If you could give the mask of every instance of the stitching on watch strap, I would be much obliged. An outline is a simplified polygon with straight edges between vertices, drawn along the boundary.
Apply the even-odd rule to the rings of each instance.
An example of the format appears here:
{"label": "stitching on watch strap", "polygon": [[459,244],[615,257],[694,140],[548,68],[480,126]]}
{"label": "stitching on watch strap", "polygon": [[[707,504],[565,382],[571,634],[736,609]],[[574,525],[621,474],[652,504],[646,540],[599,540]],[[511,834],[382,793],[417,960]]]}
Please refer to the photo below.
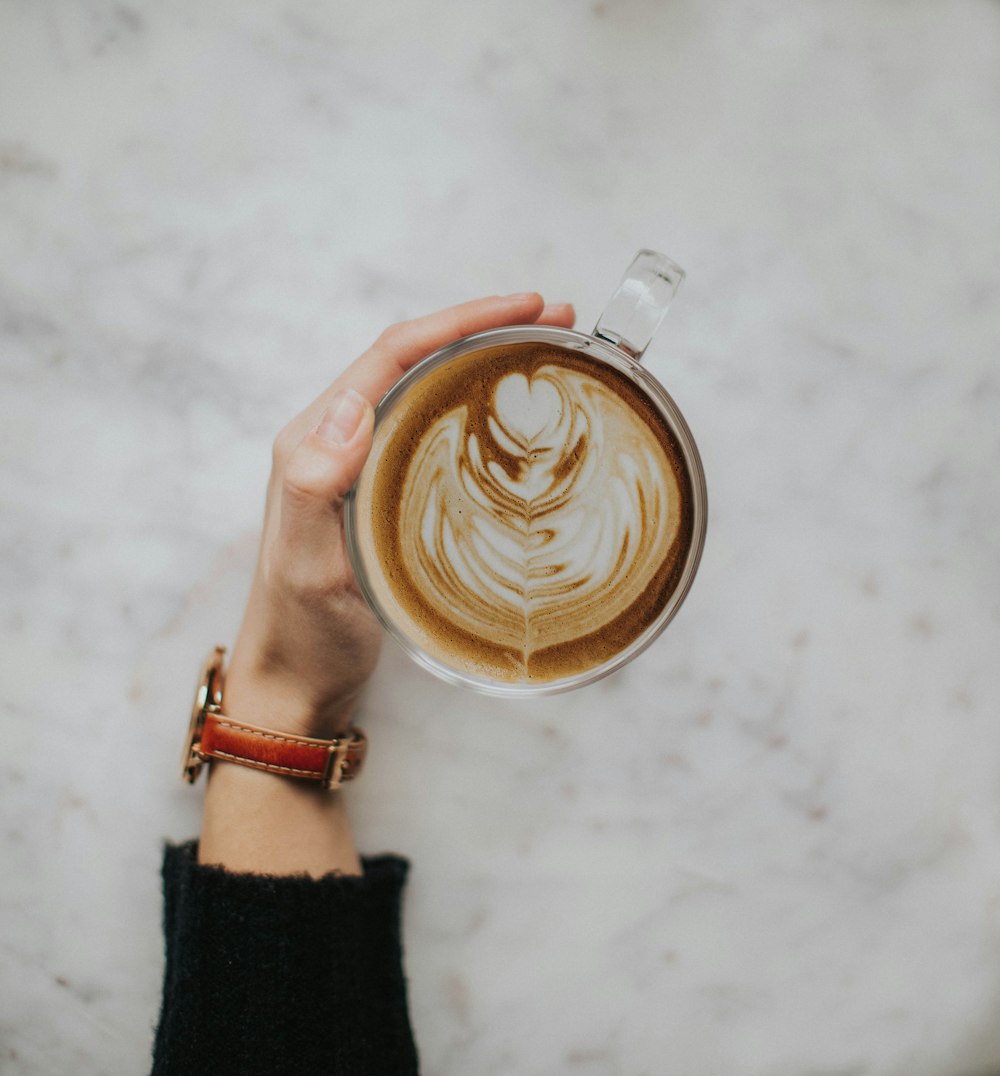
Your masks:
{"label": "stitching on watch strap", "polygon": [[323,776],[319,770],[304,770],[272,763],[266,763],[233,754],[215,749],[210,757],[222,760],[230,760],[251,768],[255,768],[277,773],[319,779]]}
{"label": "stitching on watch strap", "polygon": [[[305,748],[312,748],[324,752],[328,750],[329,742],[309,742],[309,738],[302,737],[286,736],[258,729],[216,716],[215,723],[220,727],[229,728],[242,733],[278,742],[289,743]],[[339,737],[336,739],[345,739],[345,737]],[[348,744],[354,740],[347,740]]]}

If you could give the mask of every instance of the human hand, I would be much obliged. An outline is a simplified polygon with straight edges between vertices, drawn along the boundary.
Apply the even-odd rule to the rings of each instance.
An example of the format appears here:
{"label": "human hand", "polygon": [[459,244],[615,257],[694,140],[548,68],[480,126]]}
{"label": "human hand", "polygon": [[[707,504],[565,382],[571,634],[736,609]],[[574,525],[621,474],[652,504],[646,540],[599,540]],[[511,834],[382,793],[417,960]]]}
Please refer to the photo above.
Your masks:
{"label": "human hand", "polygon": [[225,686],[225,709],[233,718],[291,734],[330,738],[348,728],[361,689],[376,665],[382,633],[356,585],[347,556],[342,517],[342,500],[358,476],[371,447],[374,405],[411,366],[442,346],[471,333],[514,324],[541,323],[571,327],[575,316],[569,303],[546,306],[538,293],[480,299],[391,327],[325,391],[280,432],[275,441],[259,557],[244,617],[234,647]]}

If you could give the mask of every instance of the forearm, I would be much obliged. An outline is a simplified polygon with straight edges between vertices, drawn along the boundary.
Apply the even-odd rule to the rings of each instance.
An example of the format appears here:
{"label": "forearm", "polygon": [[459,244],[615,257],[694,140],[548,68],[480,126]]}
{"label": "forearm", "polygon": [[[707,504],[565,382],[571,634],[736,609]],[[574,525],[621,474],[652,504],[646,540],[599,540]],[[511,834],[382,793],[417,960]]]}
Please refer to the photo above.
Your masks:
{"label": "forearm", "polygon": [[349,876],[360,875],[361,866],[341,791],[325,791],[315,783],[281,777],[226,762],[213,763],[206,796],[199,849],[199,863],[220,866],[232,872],[277,875],[306,874],[316,879],[333,872]]}

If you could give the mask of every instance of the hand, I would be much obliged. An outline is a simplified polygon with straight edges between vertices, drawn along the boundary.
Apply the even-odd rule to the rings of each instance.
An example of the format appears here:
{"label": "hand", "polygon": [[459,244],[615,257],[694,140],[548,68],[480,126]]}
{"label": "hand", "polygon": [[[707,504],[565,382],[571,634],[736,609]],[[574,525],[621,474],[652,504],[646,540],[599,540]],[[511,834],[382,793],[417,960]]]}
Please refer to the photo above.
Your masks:
{"label": "hand", "polygon": [[245,615],[235,643],[225,686],[225,709],[233,718],[298,735],[333,737],[350,725],[360,690],[376,666],[382,633],[356,586],[346,552],[341,509],[344,496],[355,481],[371,448],[374,405],[410,366],[442,346],[470,333],[513,324],[542,323],[571,327],[575,316],[570,304],[546,306],[538,293],[479,299],[425,317],[392,326],[322,394],[279,433],[275,441],[260,552]]}

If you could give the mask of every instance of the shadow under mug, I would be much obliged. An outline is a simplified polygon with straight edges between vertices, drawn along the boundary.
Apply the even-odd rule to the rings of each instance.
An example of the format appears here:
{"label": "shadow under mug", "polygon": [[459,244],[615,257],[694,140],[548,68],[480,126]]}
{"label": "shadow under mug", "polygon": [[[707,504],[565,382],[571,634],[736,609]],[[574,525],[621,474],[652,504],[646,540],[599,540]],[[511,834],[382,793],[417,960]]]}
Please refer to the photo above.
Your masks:
{"label": "shadow under mug", "polygon": [[[666,256],[647,250],[638,252],[591,334],[538,324],[493,329],[466,337],[438,350],[414,366],[384,397],[375,411],[375,446],[358,480],[345,500],[344,521],[349,558],[361,591],[378,620],[412,658],[443,680],[496,696],[526,696],[552,694],[589,684],[615,671],[646,649],[676,615],[694,580],[703,549],[707,519],[707,494],[703,466],[693,437],[679,409],[659,381],[640,365],[643,353],[658,328],[685,273]],[[622,648],[588,668],[556,678],[510,680],[481,674],[436,646],[395,601],[387,575],[407,569],[400,555],[388,572],[380,559],[373,533],[378,524],[372,502],[373,481],[378,468],[387,465],[380,457],[380,431],[406,408],[414,387],[449,363],[476,352],[519,344],[550,344],[604,364],[626,377],[652,406],[669,429],[690,480],[690,542],[674,578],[676,582],[664,605],[644,629]]]}

